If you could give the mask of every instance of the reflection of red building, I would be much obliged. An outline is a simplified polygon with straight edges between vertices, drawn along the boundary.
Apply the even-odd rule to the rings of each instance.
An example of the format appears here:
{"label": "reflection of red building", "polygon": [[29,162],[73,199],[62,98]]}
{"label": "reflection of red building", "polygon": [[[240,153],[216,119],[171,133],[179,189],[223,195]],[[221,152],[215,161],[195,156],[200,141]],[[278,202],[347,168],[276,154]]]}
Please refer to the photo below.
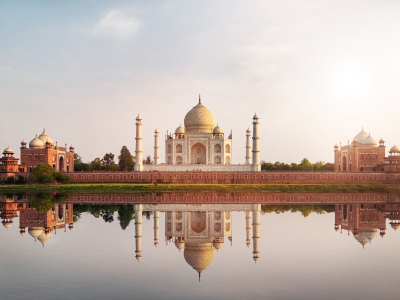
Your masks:
{"label": "reflection of red building", "polygon": [[0,217],[3,221],[2,222],[3,226],[8,229],[13,223],[13,219],[17,217],[18,217],[17,211],[25,211],[27,206],[27,203],[15,203],[13,198],[7,198],[6,196],[2,195],[0,198]]}
{"label": "reflection of red building", "polygon": [[73,227],[73,204],[59,203],[61,204],[55,204],[53,208],[47,212],[42,213],[37,211],[33,208],[28,208],[20,213],[20,231],[22,235],[25,231],[25,228],[28,227],[28,232],[35,240],[38,239],[43,245],[51,237],[53,233],[56,233],[57,229],[66,229],[67,225],[71,230]]}
{"label": "reflection of red building", "polygon": [[339,230],[340,225],[341,230],[348,230],[348,233],[352,232],[355,238],[363,247],[380,233],[382,237],[385,235],[386,226],[385,209],[385,204],[340,204],[335,206],[335,231]]}
{"label": "reflection of red building", "polygon": [[65,228],[73,229],[73,204],[69,204],[63,203],[55,204],[53,208],[46,212],[39,212],[30,206],[26,197],[23,198],[21,202],[15,201],[14,197],[12,198],[8,198],[4,195],[0,195],[0,218],[3,219],[2,223],[4,227],[9,228],[13,223],[13,218],[18,217],[17,211],[20,213],[19,226],[21,235],[25,234],[27,228],[28,228],[28,232],[35,240],[38,239],[43,244],[59,229],[67,229]]}
{"label": "reflection of red building", "polygon": [[400,204],[398,203],[389,203],[385,205],[385,217],[389,219],[389,223],[393,229],[398,230],[396,229],[400,228]]}

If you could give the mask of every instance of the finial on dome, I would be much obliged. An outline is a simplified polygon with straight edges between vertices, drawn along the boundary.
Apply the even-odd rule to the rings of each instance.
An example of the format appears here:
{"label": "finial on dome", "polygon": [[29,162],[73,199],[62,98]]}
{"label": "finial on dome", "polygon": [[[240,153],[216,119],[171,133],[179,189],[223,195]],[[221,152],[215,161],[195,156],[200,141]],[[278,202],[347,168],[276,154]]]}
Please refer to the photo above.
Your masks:
{"label": "finial on dome", "polygon": [[199,93],[199,104],[201,104],[201,95]]}

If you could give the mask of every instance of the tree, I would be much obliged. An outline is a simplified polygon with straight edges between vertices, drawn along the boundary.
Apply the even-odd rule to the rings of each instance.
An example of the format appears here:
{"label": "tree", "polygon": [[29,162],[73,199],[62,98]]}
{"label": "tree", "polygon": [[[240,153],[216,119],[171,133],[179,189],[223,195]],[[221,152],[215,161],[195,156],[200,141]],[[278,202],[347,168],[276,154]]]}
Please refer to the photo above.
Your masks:
{"label": "tree", "polygon": [[102,164],[101,160],[99,159],[101,158],[95,158],[90,164],[90,168],[93,170],[101,170]]}
{"label": "tree", "polygon": [[69,176],[64,174],[65,173],[57,172],[55,173],[54,174],[54,178],[58,181],[69,181],[70,179],[70,177]]}
{"label": "tree", "polygon": [[47,174],[53,177],[55,171],[54,170],[50,165],[43,163],[41,163],[35,167],[31,172],[30,177],[30,179],[34,180],[38,180],[41,175]]}
{"label": "tree", "polygon": [[299,165],[299,169],[304,170],[312,170],[313,168],[313,166],[309,160],[305,158],[303,158],[303,159]]}
{"label": "tree", "polygon": [[74,153],[74,163],[82,163],[82,157],[80,156],[78,155],[80,154]]}
{"label": "tree", "polygon": [[101,161],[102,163],[102,165],[106,166],[115,165],[114,156],[114,154],[110,153],[106,153]]}
{"label": "tree", "polygon": [[118,217],[117,217],[120,222],[121,229],[124,230],[129,226],[131,220],[133,220],[134,216],[134,210],[133,205],[120,205],[118,209]]}
{"label": "tree", "polygon": [[132,169],[134,166],[134,158],[126,146],[123,146],[121,149],[120,154],[118,157],[119,163],[118,163],[121,170]]}
{"label": "tree", "polygon": [[143,164],[153,164],[153,161],[152,161],[150,156],[146,156],[148,157],[144,160],[143,158]]}

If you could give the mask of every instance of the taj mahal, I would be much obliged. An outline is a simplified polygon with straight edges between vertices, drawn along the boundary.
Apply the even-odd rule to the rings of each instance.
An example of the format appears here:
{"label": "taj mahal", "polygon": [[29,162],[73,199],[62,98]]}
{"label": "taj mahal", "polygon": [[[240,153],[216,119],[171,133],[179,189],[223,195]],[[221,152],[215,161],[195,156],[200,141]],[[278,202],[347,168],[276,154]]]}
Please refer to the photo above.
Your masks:
{"label": "taj mahal", "polygon": [[157,129],[155,130],[154,141],[154,164],[145,165],[142,163],[143,159],[142,142],[142,118],[138,115],[136,119],[136,156],[135,171],[190,171],[194,170],[209,171],[260,171],[259,128],[259,119],[256,113],[253,117],[253,135],[251,138],[251,131],[247,128],[246,135],[246,151],[245,164],[232,165],[233,146],[232,131],[226,139],[223,129],[219,127],[213,114],[202,104],[200,96],[198,104],[191,109],[186,115],[184,119],[184,128],[180,124],[173,133],[167,133],[165,137],[165,164],[160,164],[160,152],[159,133]]}

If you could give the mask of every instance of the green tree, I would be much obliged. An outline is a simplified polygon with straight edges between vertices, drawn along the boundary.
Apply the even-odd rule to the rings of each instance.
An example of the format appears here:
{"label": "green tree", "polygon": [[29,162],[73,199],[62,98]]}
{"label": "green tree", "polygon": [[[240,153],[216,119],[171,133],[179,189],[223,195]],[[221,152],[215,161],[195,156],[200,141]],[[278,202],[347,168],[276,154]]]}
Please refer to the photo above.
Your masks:
{"label": "green tree", "polygon": [[132,169],[134,166],[134,158],[126,146],[123,146],[121,149],[120,154],[118,157],[119,162],[118,164],[121,170]]}
{"label": "green tree", "polygon": [[68,200],[69,196],[67,195],[61,195],[59,194],[53,195],[53,193],[41,193],[37,194],[31,195],[29,197],[29,204],[39,212],[46,212],[53,208],[54,204],[63,202],[67,200]]}
{"label": "green tree", "polygon": [[308,159],[304,158],[303,159],[299,165],[299,169],[304,170],[313,170],[313,166],[311,162]]}
{"label": "green tree", "polygon": [[15,180],[14,176],[8,176],[6,180],[5,179],[5,184],[12,184],[16,181]]}
{"label": "green tree", "polygon": [[263,165],[262,163],[261,170],[276,170],[277,168],[274,164],[270,163],[264,163]]}
{"label": "green tree", "polygon": [[74,153],[74,163],[82,163],[82,157],[80,156],[78,155],[80,154]]}
{"label": "green tree", "polygon": [[128,227],[131,221],[134,217],[134,210],[133,205],[120,205],[118,209],[118,216],[117,218],[120,222],[121,229],[124,230]]}
{"label": "green tree", "polygon": [[100,158],[95,158],[90,164],[91,171],[92,170],[101,170],[102,168],[102,163]]}
{"label": "green tree", "polygon": [[143,159],[143,164],[153,164],[153,160],[152,162],[150,155],[149,157],[148,155],[146,159]]}
{"label": "green tree", "polygon": [[53,175],[47,174],[44,174],[40,175],[37,179],[40,183],[44,184],[53,183],[55,179]]}
{"label": "green tree", "polygon": [[30,179],[34,180],[38,180],[41,175],[47,174],[51,176],[53,176],[55,171],[54,170],[50,165],[43,163],[41,163],[35,167],[31,172],[30,177]]}
{"label": "green tree", "polygon": [[58,182],[61,181],[69,181],[70,179],[70,177],[69,176],[59,172],[55,172],[57,173],[54,173],[54,177]]}
{"label": "green tree", "polygon": [[115,165],[114,157],[115,155],[111,153],[106,153],[101,161],[102,165],[106,166]]}

